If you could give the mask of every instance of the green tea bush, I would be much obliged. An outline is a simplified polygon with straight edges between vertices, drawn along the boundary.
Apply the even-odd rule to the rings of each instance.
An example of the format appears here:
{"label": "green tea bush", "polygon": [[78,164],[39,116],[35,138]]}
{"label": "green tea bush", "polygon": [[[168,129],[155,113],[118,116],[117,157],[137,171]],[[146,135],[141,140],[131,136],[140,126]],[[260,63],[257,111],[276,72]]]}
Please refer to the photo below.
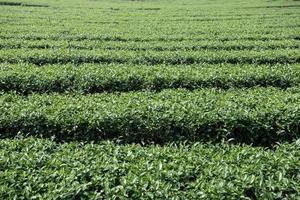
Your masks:
{"label": "green tea bush", "polygon": [[18,49],[20,48],[29,50],[32,49],[49,49],[58,48],[90,50],[98,49],[109,50],[117,50],[140,51],[183,51],[181,50],[189,51],[212,50],[257,50],[296,49],[300,47],[300,41],[290,38],[291,39],[271,40],[264,41],[258,40],[249,40],[245,39],[217,41],[213,40],[184,40],[179,42],[171,40],[162,41],[152,40],[146,42],[140,41],[120,41],[95,39],[90,38],[85,40],[75,40],[68,39],[68,40],[56,38],[55,37],[51,38],[37,40],[26,37],[21,39],[15,37],[2,39],[0,38],[0,49]]}
{"label": "green tea bush", "polygon": [[22,2],[0,1],[0,199],[165,199],[252,200],[261,199],[300,200],[300,151],[299,147],[300,129],[300,71],[299,0],[274,1],[208,0],[158,0],[91,1],[81,0],[27,0]]}
{"label": "green tea bush", "polygon": [[226,144],[210,145],[205,145],[197,143],[192,145],[170,145],[162,146],[152,145],[145,147],[138,145],[118,145],[111,142],[105,142],[98,144],[67,143],[61,144],[53,141],[33,138],[25,139],[10,139],[0,140],[0,199],[137,199],[297,199],[300,195],[300,172],[299,168],[300,160],[300,146],[296,143],[280,145],[272,149],[256,148],[249,146],[238,146]]}
{"label": "green tea bush", "polygon": [[221,63],[235,64],[296,64],[300,63],[300,54],[298,49],[287,49],[255,51],[256,50],[230,51],[219,50],[212,51],[208,50],[200,51],[165,51],[161,52],[153,51],[142,51],[142,52],[123,50],[103,50],[99,49],[95,50],[70,50],[62,48],[64,49],[56,49],[52,50],[48,49],[34,49],[29,51],[25,51],[22,49],[10,49],[0,50],[0,62],[17,63],[29,63],[38,65],[53,64],[64,64],[71,63],[75,64],[90,63],[104,63],[108,64],[113,63],[121,63],[144,64],[150,65],[165,64],[177,65],[182,64],[223,64]]}
{"label": "green tea bush", "polygon": [[191,92],[184,90],[167,90],[159,93],[145,92],[135,92],[122,94],[80,95],[61,95],[57,94],[43,95],[34,94],[26,97],[10,94],[3,94],[0,98],[0,125],[1,137],[10,137],[19,133],[37,135],[41,133],[46,137],[55,135],[58,140],[91,140],[116,139],[126,142],[149,142],[164,143],[177,140],[204,141],[216,141],[233,138],[236,142],[251,143],[255,145],[269,145],[275,142],[288,141],[299,138],[300,98],[297,88],[284,91],[272,88],[256,88],[258,89],[220,91],[212,89],[200,90]]}
{"label": "green tea bush", "polygon": [[261,86],[272,86],[284,89],[290,87],[299,85],[300,81],[300,67],[297,65],[276,65],[272,66],[264,65],[260,66],[254,65],[219,65],[169,66],[164,65],[152,66],[120,65],[104,65],[86,64],[81,66],[63,65],[50,65],[41,67],[23,64],[13,65],[3,63],[0,67],[0,90],[5,91],[15,91],[22,94],[26,94],[34,92],[44,93],[45,92],[70,92],[91,93],[123,91],[122,92],[142,90],[146,89],[159,91],[168,88],[184,88],[192,90],[199,88],[212,87],[225,89],[234,88],[247,88]]}

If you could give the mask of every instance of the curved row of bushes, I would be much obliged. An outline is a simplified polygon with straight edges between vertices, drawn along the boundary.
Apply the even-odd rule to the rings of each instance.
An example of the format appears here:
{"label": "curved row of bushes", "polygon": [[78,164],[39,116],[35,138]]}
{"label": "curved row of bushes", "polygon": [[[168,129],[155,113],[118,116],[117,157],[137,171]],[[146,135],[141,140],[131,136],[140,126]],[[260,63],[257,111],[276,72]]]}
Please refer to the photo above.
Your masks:
{"label": "curved row of bushes", "polygon": [[143,92],[116,94],[86,95],[60,95],[56,94],[46,95],[32,95],[25,97],[12,94],[4,94],[0,96],[0,134],[2,138],[15,136],[19,132],[26,134],[38,135],[42,132],[44,137],[54,136],[59,140],[101,140],[108,139],[119,140],[123,142],[153,142],[162,144],[171,141],[185,140],[196,141],[209,141],[216,142],[225,139],[232,139],[236,142],[267,146],[276,142],[289,141],[299,138],[300,130],[300,102],[299,87],[283,91],[272,88],[256,88],[258,89],[220,91],[211,89],[201,90],[191,92],[184,90],[166,90],[159,93]]}
{"label": "curved row of bushes", "polygon": [[[184,34],[179,31],[171,35],[159,35],[157,32],[156,35],[148,35],[143,32],[134,34],[130,33],[126,34],[117,32],[108,32],[109,27],[103,27],[104,30],[98,30],[103,33],[91,32],[87,32],[85,28],[78,28],[78,32],[71,33],[67,34],[62,34],[56,31],[51,28],[49,30],[48,26],[40,26],[45,30],[37,33],[27,32],[23,32],[24,28],[18,30],[19,26],[13,26],[15,34],[8,34],[7,29],[0,33],[0,39],[6,40],[7,39],[38,40],[51,40],[74,41],[106,41],[129,42],[159,42],[163,41],[168,42],[176,41],[174,42],[191,41],[197,42],[202,41],[228,41],[237,40],[260,41],[283,40],[299,40],[299,35],[296,29],[288,29],[284,27],[280,29],[271,29],[264,32],[261,27],[252,31],[252,33],[244,33],[242,29],[238,29],[232,30],[235,28],[226,27],[230,30],[218,31],[219,35],[217,36],[213,33],[217,31],[213,28],[207,27],[208,30],[200,35],[192,32],[190,35]],[[279,30],[283,32],[281,35],[274,34]],[[59,27],[62,32],[65,31],[64,27]],[[188,23],[183,22],[183,27]],[[12,27],[11,23],[6,25]],[[178,22],[173,23],[178,26]],[[31,26],[27,29],[31,30]],[[242,24],[242,21],[237,24]],[[129,27],[124,26],[124,29]]]}
{"label": "curved row of bushes", "polygon": [[121,41],[112,41],[90,40],[77,41],[59,40],[44,39],[40,40],[27,40],[15,38],[10,39],[0,39],[0,49],[16,49],[20,48],[25,49],[50,49],[61,48],[84,49],[91,50],[95,49],[118,50],[141,51],[177,51],[184,50],[189,51],[212,50],[261,50],[284,49],[294,49],[300,47],[300,42],[294,39],[270,40],[266,41],[240,40],[218,41],[209,41],[211,40],[203,41],[172,41],[152,41],[148,42],[132,41],[125,42]]}
{"label": "curved row of bushes", "polygon": [[300,158],[300,147],[298,143],[287,144],[281,145],[272,150],[247,146],[238,146],[225,144],[213,145],[206,145],[200,144],[175,146],[175,145],[143,147],[139,145],[119,145],[109,142],[98,144],[83,144],[70,143],[60,144],[52,141],[33,138],[0,140],[1,169],[0,178],[0,199],[12,199],[17,196],[21,198],[54,199],[167,199],[225,199],[297,199],[300,195],[300,172],[299,168]]}
{"label": "curved row of bushes", "polygon": [[51,50],[47,49],[43,50],[37,50],[25,51],[22,49],[11,49],[7,50],[0,50],[0,62],[17,63],[24,62],[38,65],[53,64],[64,64],[71,63],[75,64],[90,63],[127,63],[152,65],[159,64],[170,64],[174,65],[181,64],[199,64],[203,63],[214,64],[220,64],[224,63],[235,64],[278,64],[276,63],[293,64],[300,63],[300,54],[298,50],[282,50],[248,51],[179,51],[165,51],[161,52],[151,51],[143,52],[127,51],[89,50],[75,50],[61,49]]}
{"label": "curved row of bushes", "polygon": [[156,65],[158,66],[144,66],[121,64],[104,65],[88,64],[79,66],[69,65],[49,65],[42,67],[31,65],[21,64],[13,65],[4,63],[0,65],[0,90],[5,91],[16,91],[22,94],[26,94],[34,92],[42,93],[47,92],[70,92],[91,93],[123,91],[123,92],[149,89],[157,91],[168,88],[185,88],[190,90],[200,88],[214,87],[223,89],[236,88],[247,88],[261,86],[272,86],[284,89],[290,87],[300,85],[300,65],[275,65],[271,66],[265,65],[214,65],[176,66]]}

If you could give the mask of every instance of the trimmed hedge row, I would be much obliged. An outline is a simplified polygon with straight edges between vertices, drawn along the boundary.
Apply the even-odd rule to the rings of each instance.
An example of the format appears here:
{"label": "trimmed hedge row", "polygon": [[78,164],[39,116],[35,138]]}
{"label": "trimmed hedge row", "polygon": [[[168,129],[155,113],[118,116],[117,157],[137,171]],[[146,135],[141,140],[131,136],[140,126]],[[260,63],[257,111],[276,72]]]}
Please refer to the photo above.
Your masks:
{"label": "trimmed hedge row", "polygon": [[[8,27],[14,27],[14,34],[9,34],[9,31],[5,30],[0,33],[0,39],[5,40],[16,39],[37,41],[40,40],[46,40],[79,41],[99,41],[104,42],[104,41],[127,42],[172,42],[192,41],[196,42],[203,41],[218,41],[222,42],[227,41],[241,40],[246,41],[266,41],[279,40],[277,41],[286,40],[299,40],[299,35],[297,30],[284,28],[278,29],[271,29],[264,32],[261,27],[250,33],[241,33],[242,29],[237,30],[236,27],[232,28],[223,25],[220,25],[227,29],[225,33],[219,30],[217,32],[221,35],[217,36],[212,32],[216,32],[215,29],[208,27],[207,31],[200,34],[190,33],[189,35],[181,33],[178,28],[173,31],[178,31],[171,35],[164,35],[157,33],[150,35],[144,32],[123,34],[123,32],[117,32],[117,33],[109,31],[109,27],[101,27],[105,30],[98,29],[99,33],[95,32],[96,29],[92,29],[87,32],[86,27],[80,27],[79,32],[75,32],[71,34],[62,34],[53,29],[48,26],[39,26],[47,30],[36,33],[22,32],[27,28],[17,29],[21,26],[12,26],[11,24],[7,24]],[[275,34],[279,29],[283,34]],[[65,31],[64,26],[62,26],[60,31]],[[178,22],[173,24],[178,26]],[[128,28],[125,25],[123,29]],[[239,22],[238,25],[243,23]],[[185,27],[186,23],[182,26]],[[291,20],[289,17],[287,20]],[[32,30],[30,26],[29,30]],[[77,20],[76,24],[78,24]]]}
{"label": "trimmed hedge row", "polygon": [[169,66],[162,65],[158,66],[115,65],[100,65],[86,64],[81,66],[65,65],[51,65],[40,67],[23,64],[14,65],[8,64],[0,64],[0,90],[5,91],[17,91],[18,93],[27,94],[33,92],[67,92],[96,93],[106,91],[110,92],[117,91],[133,91],[146,89],[155,90],[161,90],[167,88],[183,88],[192,89],[208,87],[215,87],[225,89],[234,87],[239,88],[246,88],[258,86],[271,86],[283,88],[299,85],[300,81],[300,65],[280,65],[268,66],[246,65],[225,65]]}
{"label": "trimmed hedge row", "polygon": [[0,50],[0,62],[16,63],[20,63],[24,62],[38,65],[53,64],[62,64],[71,63],[75,64],[90,63],[127,63],[152,65],[159,64],[169,64],[173,65],[180,64],[195,64],[199,63],[218,64],[226,63],[233,64],[273,64],[280,63],[287,64],[300,63],[300,52],[296,49],[291,50],[287,49],[258,51],[180,51],[165,51],[161,52],[153,51],[140,52],[132,51],[128,51],[88,50],[56,49],[56,50],[43,49],[27,51],[22,49],[10,49],[8,50]]}
{"label": "trimmed hedge row", "polygon": [[122,146],[109,142],[98,144],[79,144],[71,143],[60,144],[52,141],[33,138],[26,139],[0,140],[0,199],[11,199],[15,198],[22,199],[297,199],[300,195],[300,144],[296,143],[281,145],[272,150],[247,146],[236,146],[227,144],[211,145],[196,144],[192,145],[169,145],[161,147],[152,145],[147,147],[143,147],[139,145],[128,145]]}
{"label": "trimmed hedge row", "polygon": [[118,50],[141,51],[147,51],[151,50],[156,51],[172,51],[185,50],[189,51],[210,50],[242,50],[283,49],[291,49],[300,48],[300,42],[296,40],[285,40],[287,39],[279,40],[259,41],[240,40],[218,41],[183,41],[152,41],[145,43],[146,42],[130,41],[126,42],[120,41],[112,41],[90,40],[77,41],[55,40],[27,40],[15,38],[11,39],[0,39],[0,49],[12,49],[16,48],[29,49],[49,49],[58,48],[87,49],[91,50],[95,49]]}
{"label": "trimmed hedge row", "polygon": [[2,138],[14,136],[18,133],[37,135],[43,132],[43,137],[55,136],[58,141],[77,140],[99,140],[108,139],[119,140],[123,142],[154,142],[162,144],[171,141],[185,140],[194,141],[208,141],[217,142],[223,139],[234,139],[235,142],[269,146],[276,142],[291,141],[300,137],[300,97],[299,88],[290,89],[286,91],[270,88],[257,88],[245,90],[230,90],[226,92],[209,89],[190,92],[183,90],[167,90],[159,93],[143,92],[116,94],[86,95],[60,95],[56,94],[46,95],[32,95],[25,97],[12,94],[3,94],[0,98],[0,134]]}

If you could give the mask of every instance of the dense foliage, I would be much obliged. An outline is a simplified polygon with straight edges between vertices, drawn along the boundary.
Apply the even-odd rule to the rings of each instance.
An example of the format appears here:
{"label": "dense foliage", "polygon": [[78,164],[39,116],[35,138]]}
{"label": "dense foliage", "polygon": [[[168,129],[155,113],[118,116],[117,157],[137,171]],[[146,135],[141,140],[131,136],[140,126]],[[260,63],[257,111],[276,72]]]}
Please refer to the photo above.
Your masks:
{"label": "dense foliage", "polygon": [[295,88],[284,91],[272,88],[257,88],[257,89],[221,91],[210,89],[190,92],[183,90],[167,90],[159,93],[145,92],[136,92],[120,94],[80,95],[59,95],[55,94],[45,95],[31,95],[26,97],[10,94],[3,94],[0,98],[1,105],[0,112],[0,129],[3,137],[17,134],[19,132],[37,135],[41,133],[48,135],[54,135],[61,140],[75,139],[92,140],[112,138],[130,142],[153,142],[164,143],[171,140],[202,140],[215,141],[233,138],[238,142],[253,143],[257,145],[267,145],[279,141],[289,141],[299,137],[300,129],[300,101],[299,88]]}
{"label": "dense foliage", "polygon": [[33,138],[26,139],[0,140],[1,167],[0,178],[0,198],[5,199],[11,199],[21,197],[25,199],[31,198],[38,199],[155,199],[297,199],[300,194],[299,180],[300,176],[300,148],[299,143],[285,144],[270,150],[245,146],[238,146],[225,144],[215,145],[202,145],[198,143],[191,145],[169,145],[162,147],[154,145],[143,147],[139,145],[119,145],[109,142],[98,144],[61,144],[48,140],[41,140]]}
{"label": "dense foliage", "polygon": [[290,87],[300,85],[300,65],[281,65],[267,66],[247,65],[243,66],[227,65],[212,65],[172,66],[162,65],[152,66],[120,65],[101,65],[87,64],[79,66],[65,65],[49,65],[42,67],[24,64],[10,65],[8,63],[0,65],[0,90],[5,91],[16,91],[22,94],[28,94],[32,92],[37,92],[41,93],[48,92],[68,92],[91,93],[123,91],[133,91],[149,89],[157,91],[168,88],[180,88],[193,89],[211,87],[226,89],[233,88],[247,88],[261,86],[272,86],[284,89]]}
{"label": "dense foliage", "polygon": [[299,155],[300,121],[300,0],[294,0],[133,0],[0,0],[0,199],[249,199],[300,199]]}
{"label": "dense foliage", "polygon": [[146,52],[122,50],[74,50],[70,51],[66,49],[44,49],[40,50],[32,49],[29,51],[25,51],[21,49],[0,50],[0,62],[17,63],[21,62],[30,63],[38,65],[53,64],[64,64],[71,63],[75,64],[90,63],[126,63],[154,65],[157,64],[169,64],[173,65],[184,64],[201,64],[205,63],[212,64],[219,64],[223,63],[236,64],[269,64],[284,63],[291,64],[300,63],[300,54],[298,49],[260,50],[243,50],[235,51],[237,50],[227,51],[221,50],[185,51],[146,51]]}

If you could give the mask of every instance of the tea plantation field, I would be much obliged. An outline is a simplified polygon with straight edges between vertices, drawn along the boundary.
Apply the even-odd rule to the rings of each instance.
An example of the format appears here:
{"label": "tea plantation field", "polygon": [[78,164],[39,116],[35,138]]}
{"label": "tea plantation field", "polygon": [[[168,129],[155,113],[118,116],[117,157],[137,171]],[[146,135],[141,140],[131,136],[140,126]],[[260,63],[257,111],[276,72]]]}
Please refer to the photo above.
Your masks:
{"label": "tea plantation field", "polygon": [[251,199],[300,199],[300,0],[290,0],[105,0],[0,0],[0,199]]}

